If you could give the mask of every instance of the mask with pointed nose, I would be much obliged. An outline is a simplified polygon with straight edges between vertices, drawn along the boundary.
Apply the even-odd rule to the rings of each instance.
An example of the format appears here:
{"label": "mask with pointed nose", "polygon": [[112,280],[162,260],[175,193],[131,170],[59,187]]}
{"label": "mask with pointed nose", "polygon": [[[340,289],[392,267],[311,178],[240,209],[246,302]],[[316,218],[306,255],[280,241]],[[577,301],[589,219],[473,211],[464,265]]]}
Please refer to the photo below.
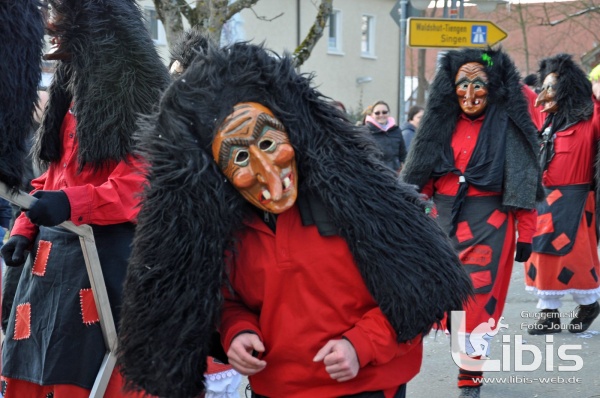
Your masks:
{"label": "mask with pointed nose", "polygon": [[550,73],[545,77],[540,93],[536,99],[535,106],[542,106],[541,112],[550,113],[556,113],[558,109],[558,105],[556,101],[556,89],[558,77],[557,73]]}
{"label": "mask with pointed nose", "polygon": [[483,65],[472,61],[461,66],[458,71],[455,78],[455,87],[461,109],[467,115],[473,117],[481,115],[484,111],[487,105],[488,88],[487,90],[488,78],[485,72]]}
{"label": "mask with pointed nose", "polygon": [[219,128],[213,142],[212,151],[214,159],[227,178],[242,195],[248,201],[258,208],[275,214],[279,214],[292,207],[297,197],[298,178],[294,150],[289,141],[289,137],[283,125],[269,109],[258,103],[247,102],[234,105],[234,111],[224,121]]}

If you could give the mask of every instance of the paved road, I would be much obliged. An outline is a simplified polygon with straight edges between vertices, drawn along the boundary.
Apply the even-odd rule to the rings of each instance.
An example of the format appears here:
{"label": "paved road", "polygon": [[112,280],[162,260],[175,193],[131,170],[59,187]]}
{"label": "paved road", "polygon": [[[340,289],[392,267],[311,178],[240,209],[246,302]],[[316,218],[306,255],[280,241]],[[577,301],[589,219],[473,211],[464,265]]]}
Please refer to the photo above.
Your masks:
{"label": "paved road", "polygon": [[[546,344],[546,336],[529,336],[522,327],[522,323],[529,324],[535,322],[532,318],[537,312],[536,306],[537,300],[524,289],[523,267],[521,263],[515,263],[503,322],[510,326],[502,331],[492,340],[491,359],[499,359],[504,349],[510,349],[511,355],[510,371],[486,372],[485,376],[498,378],[498,384],[487,384],[482,387],[481,398],[600,398],[600,316],[587,332],[580,334],[572,334],[566,331],[553,335],[553,343]],[[432,333],[425,338],[423,363],[421,371],[408,385],[407,398],[449,398],[458,397],[460,391],[456,386],[457,368],[450,354],[450,339],[442,333]],[[522,344],[533,344],[540,349],[541,367],[534,371],[518,371],[514,361],[516,349],[515,339],[522,337]],[[558,366],[576,366],[575,360],[563,360],[558,357],[559,348],[565,345],[574,345],[581,348],[570,348],[564,354],[581,357],[582,366],[581,370],[568,372],[558,370]],[[561,311],[567,313],[575,309],[576,305],[569,297],[565,297]],[[524,351],[520,362],[525,366],[534,363],[534,354]],[[550,348],[553,355],[552,371],[546,371],[547,359],[546,350]],[[240,389],[240,397],[244,397],[243,391],[247,383],[245,379]],[[511,337],[508,343],[503,343],[503,335]],[[564,319],[563,324],[569,323],[570,319]]]}
{"label": "paved road", "polygon": [[[515,262],[507,303],[504,310],[504,322],[510,327],[497,334],[491,344],[491,359],[498,359],[502,354],[504,345],[510,347],[512,361],[509,372],[487,372],[484,376],[503,378],[507,380],[498,384],[487,384],[482,387],[481,398],[563,398],[567,397],[578,398],[600,397],[600,317],[595,321],[587,332],[579,334],[572,334],[566,331],[553,335],[553,343],[546,344],[546,336],[530,336],[522,327],[522,323],[529,324],[535,321],[531,318],[537,311],[536,306],[537,300],[524,290],[523,265]],[[450,355],[449,338],[441,333],[428,335],[425,340],[425,351],[422,369],[418,376],[409,383],[407,398],[445,397],[458,397],[460,391],[456,386],[457,368]],[[516,336],[522,336],[523,344],[532,344],[540,348],[543,356],[541,368],[534,371],[518,371],[514,361],[516,346]],[[557,370],[559,366],[572,366],[577,364],[572,360],[561,360],[557,354],[560,347],[566,345],[574,345],[582,347],[569,349],[565,354],[581,356],[582,370],[567,372]],[[576,305],[568,295],[563,300],[561,311],[568,313],[575,309]],[[552,349],[554,359],[551,372],[546,370],[546,348]],[[534,354],[525,352],[521,362],[525,365],[534,363]],[[502,335],[510,335],[510,343],[503,343]],[[571,319],[565,319],[562,324],[568,323]]]}

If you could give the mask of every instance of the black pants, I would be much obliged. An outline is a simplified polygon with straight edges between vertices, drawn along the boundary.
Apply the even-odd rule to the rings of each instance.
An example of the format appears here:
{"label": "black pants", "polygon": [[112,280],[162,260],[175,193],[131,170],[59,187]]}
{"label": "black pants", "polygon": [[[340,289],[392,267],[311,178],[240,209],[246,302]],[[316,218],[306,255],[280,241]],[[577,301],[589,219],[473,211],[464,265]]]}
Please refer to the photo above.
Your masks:
{"label": "black pants", "polygon": [[[381,391],[371,391],[369,392],[362,392],[357,394],[349,395],[344,396],[339,398],[384,398],[384,393]],[[406,398],[406,384],[402,384],[404,385],[399,386],[398,390],[394,396],[394,398]],[[251,398],[268,398],[261,395],[256,394],[252,392]]]}

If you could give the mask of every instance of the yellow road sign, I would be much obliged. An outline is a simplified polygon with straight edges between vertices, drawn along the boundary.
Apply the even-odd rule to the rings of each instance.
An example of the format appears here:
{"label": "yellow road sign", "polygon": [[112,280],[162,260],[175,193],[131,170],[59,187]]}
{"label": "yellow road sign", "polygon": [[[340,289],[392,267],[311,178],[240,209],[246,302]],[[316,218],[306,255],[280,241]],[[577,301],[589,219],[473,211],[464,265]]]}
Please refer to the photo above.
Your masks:
{"label": "yellow road sign", "polygon": [[509,35],[492,22],[483,20],[434,19],[422,18],[408,18],[408,32],[407,39],[409,47],[441,48],[484,47],[493,45],[505,39]]}

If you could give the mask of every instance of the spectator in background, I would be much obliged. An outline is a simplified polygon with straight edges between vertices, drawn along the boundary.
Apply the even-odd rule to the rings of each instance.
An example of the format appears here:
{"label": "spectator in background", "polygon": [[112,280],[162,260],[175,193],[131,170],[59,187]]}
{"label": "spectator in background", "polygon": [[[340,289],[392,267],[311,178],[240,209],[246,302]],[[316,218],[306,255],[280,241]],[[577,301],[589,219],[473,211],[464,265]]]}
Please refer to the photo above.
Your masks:
{"label": "spectator in background", "polygon": [[410,149],[411,142],[416,130],[419,126],[422,117],[424,113],[424,108],[420,106],[416,105],[409,109],[407,117],[407,121],[401,126],[401,130],[405,145],[406,151]]}
{"label": "spectator in background", "polygon": [[339,110],[344,114],[346,114],[347,113],[346,108],[342,102],[338,101],[334,101],[333,100],[332,105]]}
{"label": "spectator in background", "polygon": [[371,114],[372,110],[372,105],[368,105],[361,113],[362,119],[356,122],[356,125],[359,126],[364,126],[366,123],[366,118]]}
{"label": "spectator in background", "polygon": [[365,117],[365,125],[368,127],[372,137],[382,153],[381,160],[390,168],[399,173],[401,170],[407,154],[407,152],[401,131],[394,118],[390,116],[389,105],[385,102],[380,100],[374,103],[371,109],[371,113]]}

